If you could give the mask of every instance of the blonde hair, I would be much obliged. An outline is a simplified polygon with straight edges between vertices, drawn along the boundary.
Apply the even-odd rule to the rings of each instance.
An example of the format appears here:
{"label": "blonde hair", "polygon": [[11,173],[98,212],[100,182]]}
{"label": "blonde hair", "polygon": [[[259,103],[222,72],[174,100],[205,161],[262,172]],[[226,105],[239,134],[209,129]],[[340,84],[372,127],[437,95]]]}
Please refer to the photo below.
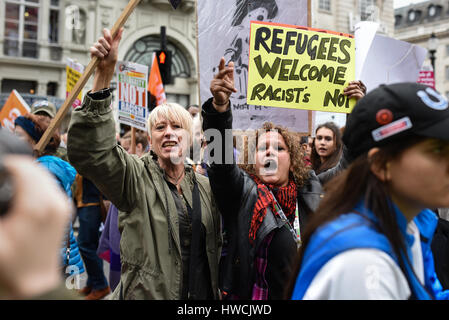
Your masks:
{"label": "blonde hair", "polygon": [[147,122],[148,130],[149,137],[151,138],[151,131],[154,126],[158,120],[163,119],[170,121],[176,121],[180,123],[182,128],[188,132],[190,137],[191,144],[193,140],[192,125],[192,118],[189,112],[185,108],[180,105],[176,103],[163,103],[152,110],[150,114]]}

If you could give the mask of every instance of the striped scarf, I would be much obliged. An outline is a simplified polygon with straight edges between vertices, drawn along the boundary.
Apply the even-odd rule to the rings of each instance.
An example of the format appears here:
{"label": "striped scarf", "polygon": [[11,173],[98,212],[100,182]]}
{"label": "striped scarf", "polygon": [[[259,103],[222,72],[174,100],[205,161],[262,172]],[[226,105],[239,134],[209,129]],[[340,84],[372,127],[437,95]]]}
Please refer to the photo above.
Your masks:
{"label": "striped scarf", "polygon": [[251,221],[251,224],[249,232],[249,239],[251,244],[253,245],[256,237],[257,232],[267,213],[267,208],[270,207],[273,214],[278,215],[275,209],[275,200],[273,197],[273,193],[275,196],[277,201],[290,223],[293,223],[295,215],[297,195],[297,186],[291,178],[287,186],[278,188],[272,185],[266,185],[256,176],[252,175],[251,177],[257,183],[258,198],[255,205]]}

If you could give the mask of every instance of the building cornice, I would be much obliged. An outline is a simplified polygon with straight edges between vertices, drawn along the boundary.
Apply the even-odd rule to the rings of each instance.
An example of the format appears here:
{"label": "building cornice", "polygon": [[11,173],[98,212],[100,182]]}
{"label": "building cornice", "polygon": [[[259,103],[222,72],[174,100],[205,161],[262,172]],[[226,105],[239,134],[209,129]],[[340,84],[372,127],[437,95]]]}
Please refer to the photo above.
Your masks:
{"label": "building cornice", "polygon": [[30,66],[36,68],[46,68],[63,69],[67,68],[65,63],[57,62],[44,61],[35,59],[22,58],[16,57],[0,57],[0,63],[7,65],[13,65]]}

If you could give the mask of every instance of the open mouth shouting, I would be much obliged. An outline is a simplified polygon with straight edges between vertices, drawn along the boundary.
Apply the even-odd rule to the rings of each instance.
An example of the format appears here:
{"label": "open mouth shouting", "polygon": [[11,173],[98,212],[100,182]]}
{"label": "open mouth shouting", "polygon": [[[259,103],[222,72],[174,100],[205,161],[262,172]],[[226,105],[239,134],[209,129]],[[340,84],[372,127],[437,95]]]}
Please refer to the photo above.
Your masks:
{"label": "open mouth shouting", "polygon": [[162,146],[164,148],[170,148],[170,149],[174,147],[178,147],[179,145],[177,141],[167,141],[163,143]]}
{"label": "open mouth shouting", "polygon": [[265,175],[275,174],[277,172],[278,166],[277,162],[275,159],[271,158],[267,159],[266,159],[263,164],[263,170]]}

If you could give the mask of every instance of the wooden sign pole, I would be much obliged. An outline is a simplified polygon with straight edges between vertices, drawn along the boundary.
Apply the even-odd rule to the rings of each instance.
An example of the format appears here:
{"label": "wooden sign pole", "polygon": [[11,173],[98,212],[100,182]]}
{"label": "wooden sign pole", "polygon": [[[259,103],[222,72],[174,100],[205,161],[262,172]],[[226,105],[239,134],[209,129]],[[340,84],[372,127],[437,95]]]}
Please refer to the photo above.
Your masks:
{"label": "wooden sign pole", "polygon": [[131,128],[131,140],[130,153],[132,154],[136,154],[136,128],[132,127]]}
{"label": "wooden sign pole", "polygon": [[[313,111],[309,110],[308,113],[308,132],[309,136],[312,136],[313,134]],[[312,0],[308,0],[308,22],[307,20],[308,27],[312,27]]]}
{"label": "wooden sign pole", "polygon": [[[55,131],[60,125],[64,117],[73,104],[76,98],[84,87],[92,74],[95,70],[99,60],[97,57],[93,57],[81,77],[77,82],[73,89],[68,96],[45,132],[37,144],[36,144],[34,149],[42,153]],[[114,38],[119,30],[123,27],[129,17],[141,0],[130,0],[128,4],[114,25],[111,30],[112,37]]]}

